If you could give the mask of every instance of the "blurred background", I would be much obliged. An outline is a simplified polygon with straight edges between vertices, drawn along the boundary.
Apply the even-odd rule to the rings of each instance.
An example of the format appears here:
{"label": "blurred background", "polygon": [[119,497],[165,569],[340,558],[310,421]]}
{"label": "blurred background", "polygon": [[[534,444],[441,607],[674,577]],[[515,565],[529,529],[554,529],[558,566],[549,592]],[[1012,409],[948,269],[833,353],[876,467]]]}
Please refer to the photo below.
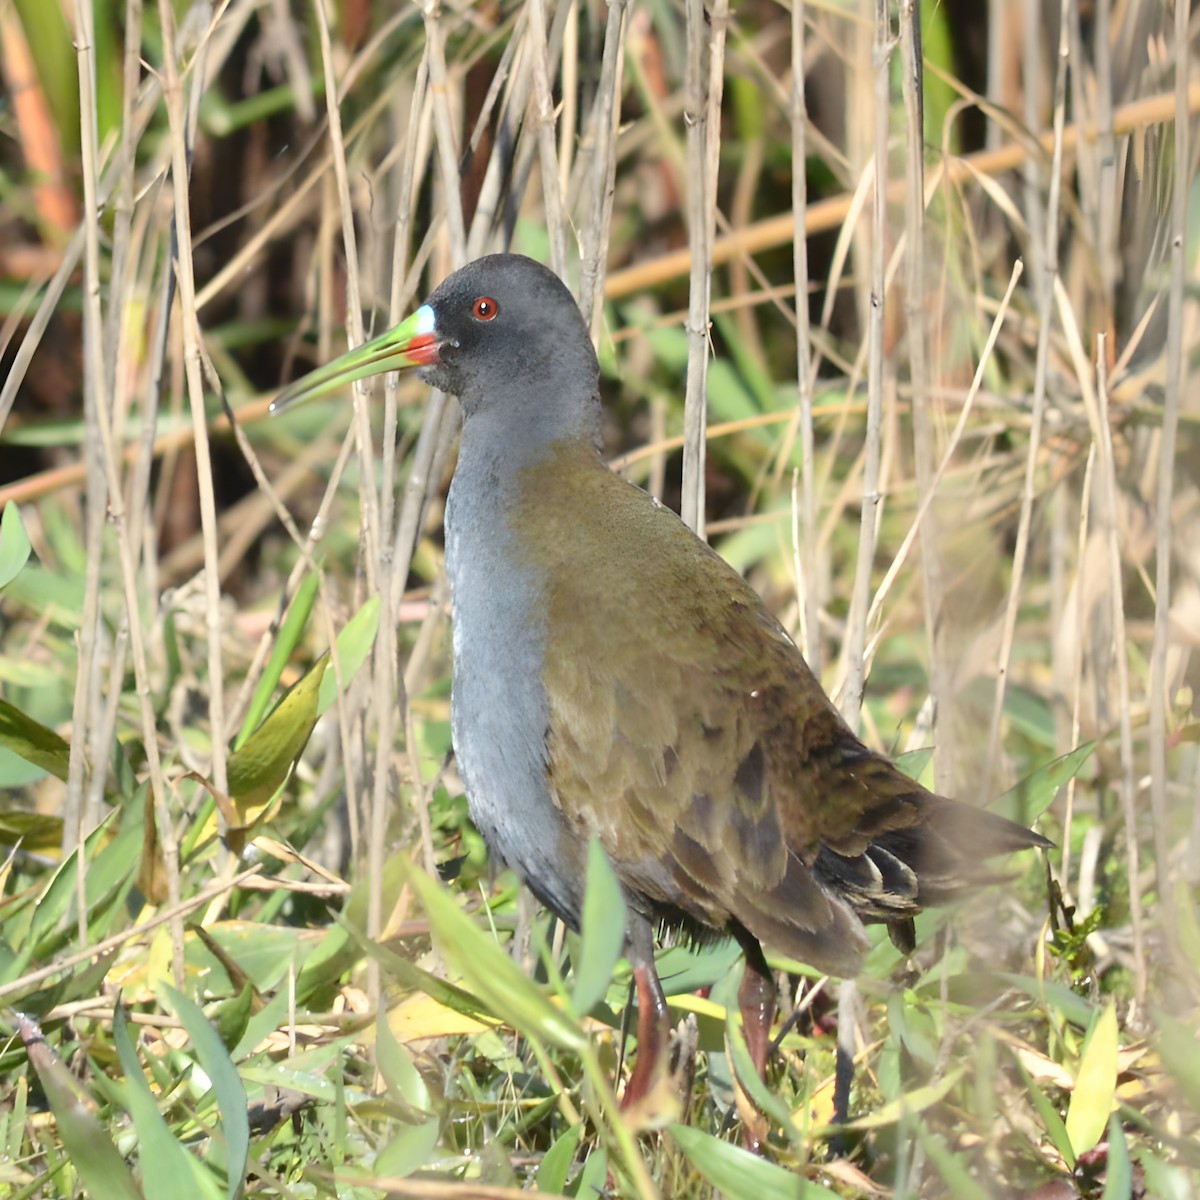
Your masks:
{"label": "blurred background", "polygon": [[[75,1154],[55,1088],[84,1089],[136,1190],[145,1172],[119,1134],[133,1106],[102,1079],[142,1079],[190,1176],[281,1193],[311,1157],[376,1180],[433,1173],[472,1196],[484,1185],[583,1194],[610,1171],[615,1194],[680,1196],[790,1186],[795,1170],[847,1194],[1196,1195],[1200,844],[1200,394],[1189,377],[1199,350],[1196,19],[1161,0],[1027,0],[1015,4],[502,2],[412,5],[236,0],[221,5],[0,0],[0,842],[4,842],[0,999],[41,1021],[51,1054],[33,1069],[17,1026],[0,1059],[13,1081],[4,1125],[18,1194],[69,1195],[116,1166]],[[512,877],[491,878],[449,754],[449,638],[440,523],[458,423],[454,405],[410,377],[270,417],[276,389],[406,315],[456,265],[499,248],[524,251],[558,268],[579,298],[601,352],[608,452],[619,470],[684,512],[762,593],[862,736],[945,793],[1033,818],[1059,848],[947,924],[931,919],[915,966],[881,945],[862,1006],[854,1115],[896,1111],[858,1132],[840,1173],[818,1169],[833,1077],[826,989],[800,975],[804,1016],[782,1048],[773,1175],[748,1184],[718,1136],[728,1098],[720,947],[679,958],[678,991],[700,1023],[701,1066],[683,1111],[708,1140],[630,1142],[603,1105],[581,1122],[594,1079],[523,976],[489,997],[454,958],[509,950],[541,979],[570,981],[588,949],[521,906]],[[170,1088],[152,1064],[196,1052],[200,1019],[165,987],[206,1006],[233,1073],[220,1089]],[[475,924],[416,900],[410,861],[450,880]],[[261,1095],[270,1064],[294,1067],[292,1110]],[[212,1149],[244,1124],[257,1169]],[[118,986],[144,1040],[121,1054]],[[618,1025],[628,976],[619,968],[604,1011]],[[373,1024],[380,995],[407,1016]],[[73,976],[50,969],[73,954],[89,968]],[[67,1128],[38,1131],[39,1104]],[[438,990],[447,974],[472,1003]]]}

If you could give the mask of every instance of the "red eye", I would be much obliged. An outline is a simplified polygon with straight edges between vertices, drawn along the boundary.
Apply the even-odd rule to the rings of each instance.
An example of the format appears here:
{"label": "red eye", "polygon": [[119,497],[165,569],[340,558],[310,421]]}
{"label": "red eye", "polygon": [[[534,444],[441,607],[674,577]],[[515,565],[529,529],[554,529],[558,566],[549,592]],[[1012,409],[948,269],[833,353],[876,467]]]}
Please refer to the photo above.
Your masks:
{"label": "red eye", "polygon": [[472,314],[478,321],[491,321],[498,315],[499,307],[496,301],[489,297],[484,296],[476,299],[472,306]]}

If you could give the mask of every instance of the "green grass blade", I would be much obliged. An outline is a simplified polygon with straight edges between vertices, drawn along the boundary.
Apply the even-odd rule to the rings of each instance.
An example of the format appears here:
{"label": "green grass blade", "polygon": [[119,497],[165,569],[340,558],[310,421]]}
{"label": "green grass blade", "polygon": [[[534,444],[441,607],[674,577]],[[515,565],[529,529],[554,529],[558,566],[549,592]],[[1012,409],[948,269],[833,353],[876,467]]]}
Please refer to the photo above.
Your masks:
{"label": "green grass blade", "polygon": [[594,836],[590,841],[586,885],[582,915],[579,960],[575,965],[575,978],[572,1000],[576,1013],[584,1016],[605,996],[624,945],[626,929],[626,903],[623,892],[604,851]]}
{"label": "green grass blade", "polygon": [[729,1200],[806,1200],[817,1197],[832,1197],[833,1193],[747,1151],[690,1126],[674,1123],[669,1130],[672,1137],[691,1163],[709,1183]]}
{"label": "green grass blade", "polygon": [[[156,1200],[219,1200],[223,1194],[214,1176],[185,1149],[160,1112],[143,1072],[129,1035],[124,1017],[119,1007],[114,1014],[113,1039],[126,1079],[124,1090],[125,1101],[138,1138],[142,1180],[153,1180],[149,1193]],[[102,1196],[108,1194],[101,1190],[97,1195]]]}
{"label": "green grass blade", "polygon": [[335,703],[339,684],[339,670],[341,686],[348,687],[372,650],[378,628],[380,601],[378,596],[374,596],[365,602],[343,628],[336,638],[338,670],[333,670],[332,661],[321,683],[317,708],[318,716],[322,715]]}
{"label": "green grass blade", "polygon": [[219,1034],[195,1002],[169,985],[163,983],[163,990],[172,1009],[188,1033],[192,1048],[200,1065],[211,1081],[221,1119],[221,1127],[225,1143],[227,1179],[226,1200],[234,1200],[243,1186],[248,1161],[250,1136],[247,1098],[244,1086]]}
{"label": "green grass blade", "polygon": [[264,670],[256,688],[234,745],[235,750],[241,747],[263,720],[287,662],[300,642],[314,603],[320,578],[314,571],[304,577],[290,603]]}
{"label": "green grass blade", "polygon": [[1118,1118],[1114,1113],[1109,1121],[1108,1132],[1108,1149],[1106,1178],[1102,1200],[1130,1200],[1133,1182],[1131,1161],[1128,1146]]}
{"label": "green grass blade", "polygon": [[552,1004],[539,989],[496,944],[489,935],[474,924],[458,906],[447,890],[419,869],[411,868],[407,876],[428,915],[433,935],[441,953],[470,989],[485,1003],[492,1013],[530,1037],[578,1052],[586,1046],[586,1039],[576,1023]]}
{"label": "green grass blade", "polygon": [[141,1195],[118,1150],[92,1111],[75,1078],[45,1042],[36,1024],[25,1016],[17,1016],[18,1031],[25,1043],[29,1058],[45,1091],[55,1118],[62,1143],[86,1190],[94,1197],[103,1197],[108,1200],[141,1200]]}

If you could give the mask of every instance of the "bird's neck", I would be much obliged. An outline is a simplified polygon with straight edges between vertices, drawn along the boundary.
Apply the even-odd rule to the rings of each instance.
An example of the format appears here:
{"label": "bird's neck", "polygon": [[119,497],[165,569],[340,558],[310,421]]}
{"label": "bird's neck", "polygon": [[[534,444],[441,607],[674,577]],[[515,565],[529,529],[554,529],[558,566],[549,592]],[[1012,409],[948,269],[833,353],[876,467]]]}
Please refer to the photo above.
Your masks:
{"label": "bird's neck", "polygon": [[459,473],[467,466],[469,478],[487,479],[488,491],[508,491],[526,468],[567,446],[595,456],[601,448],[601,409],[598,393],[584,399],[543,387],[524,389],[512,385],[502,394],[492,391],[463,405],[465,417],[459,456]]}

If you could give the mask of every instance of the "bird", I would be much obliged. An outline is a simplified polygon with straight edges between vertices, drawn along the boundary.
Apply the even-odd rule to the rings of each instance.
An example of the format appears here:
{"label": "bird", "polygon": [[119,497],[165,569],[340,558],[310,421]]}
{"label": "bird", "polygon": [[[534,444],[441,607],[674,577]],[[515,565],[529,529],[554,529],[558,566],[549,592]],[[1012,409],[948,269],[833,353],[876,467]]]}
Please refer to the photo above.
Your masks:
{"label": "bird", "polygon": [[407,320],[286,388],[272,408],[331,393],[356,379],[407,367],[460,402],[464,425],[445,512],[445,554],[453,621],[452,740],[472,819],[493,857],[513,867],[540,901],[571,928],[580,929],[590,842],[600,843],[627,899],[626,951],[638,998],[637,1057],[621,1103],[636,1105],[660,1078],[670,1033],[666,999],[655,966],[655,932],[664,928],[701,940],[731,934],[745,956],[739,1003],[750,1059],[764,1075],[776,1000],[765,948],[837,977],[854,977],[870,945],[864,925],[884,922],[897,946],[912,951],[916,913],[950,901],[985,878],[981,859],[1052,843],[1024,826],[927,790],[858,739],[824,691],[790,636],[751,586],[668,507],[612,471],[602,457],[599,369],[589,332],[568,288],[553,271],[526,256],[499,253],[478,259],[451,274]]}

